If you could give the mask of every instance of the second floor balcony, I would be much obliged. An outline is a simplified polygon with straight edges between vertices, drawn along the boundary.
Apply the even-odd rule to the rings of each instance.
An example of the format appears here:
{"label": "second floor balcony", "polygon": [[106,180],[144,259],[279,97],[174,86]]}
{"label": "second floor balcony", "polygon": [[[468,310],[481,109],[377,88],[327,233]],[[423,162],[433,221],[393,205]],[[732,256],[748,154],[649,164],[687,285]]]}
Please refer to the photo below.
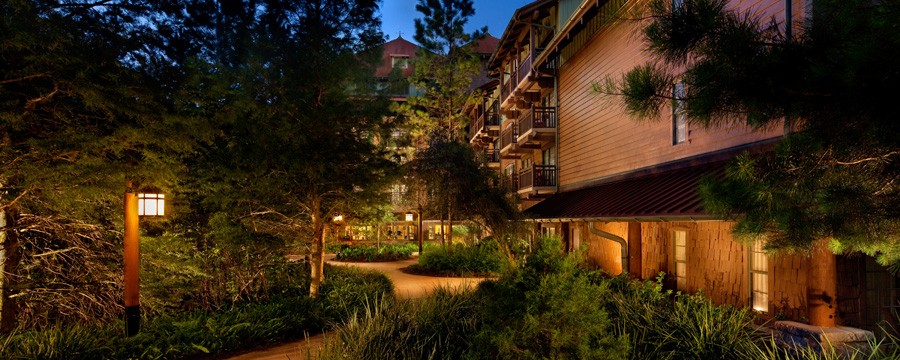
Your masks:
{"label": "second floor balcony", "polygon": [[534,106],[524,112],[517,123],[518,127],[518,136],[516,141],[519,146],[526,147],[540,147],[542,144],[555,142],[558,122],[556,107],[538,107]]}
{"label": "second floor balcony", "polygon": [[481,113],[475,118],[470,128],[470,142],[481,141],[488,142],[492,142],[499,134],[500,117],[499,112],[492,108],[489,111]]}
{"label": "second floor balcony", "polygon": [[518,193],[521,195],[541,195],[553,193],[557,184],[557,169],[556,165],[534,165],[519,172],[518,177]]}
{"label": "second floor balcony", "polygon": [[484,149],[483,152],[484,157],[489,167],[495,168],[499,168],[500,164],[500,153],[499,149]]}

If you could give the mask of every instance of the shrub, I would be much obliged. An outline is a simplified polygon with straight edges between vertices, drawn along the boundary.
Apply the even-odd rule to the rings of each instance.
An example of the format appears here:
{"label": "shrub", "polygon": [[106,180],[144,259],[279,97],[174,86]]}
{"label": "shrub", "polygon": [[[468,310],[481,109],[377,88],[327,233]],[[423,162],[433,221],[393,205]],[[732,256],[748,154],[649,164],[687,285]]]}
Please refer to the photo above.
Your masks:
{"label": "shrub", "polygon": [[527,256],[523,264],[507,273],[497,281],[483,283],[478,292],[486,299],[483,314],[485,325],[476,337],[475,358],[532,359],[548,358],[553,359],[575,358],[580,359],[623,359],[627,352],[627,342],[611,333],[609,319],[601,300],[611,295],[609,289],[604,285],[593,284],[578,267],[575,258],[564,256],[560,242],[554,239],[541,239],[534,253]]}
{"label": "shrub", "polygon": [[445,289],[438,289],[433,293],[424,299],[404,300],[393,302],[383,300],[375,302],[366,312],[354,317],[344,326],[338,330],[338,337],[327,340],[322,353],[317,358],[322,360],[339,359],[455,359],[464,358],[471,342],[471,334],[479,329],[480,322],[477,316],[478,299],[472,290],[454,293]]}
{"label": "shrub", "polygon": [[505,264],[496,241],[485,241],[472,246],[454,245],[452,252],[442,246],[429,249],[419,256],[418,264],[409,268],[410,272],[446,276],[493,276],[499,274]]}
{"label": "shrub", "polygon": [[394,261],[411,259],[413,252],[418,251],[418,246],[415,244],[399,244],[395,245],[387,245],[376,248],[375,246],[347,247],[339,249],[334,260],[353,262],[377,262]]}
{"label": "shrub", "polygon": [[71,359],[184,358],[229,353],[243,348],[295,338],[306,333],[317,333],[346,320],[350,315],[364,309],[366,302],[392,294],[392,284],[383,274],[363,270],[340,267],[326,267],[326,283],[318,300],[306,298],[307,282],[298,283],[296,291],[280,294],[260,303],[240,303],[224,307],[216,311],[196,311],[146,319],[139,334],[128,339],[123,336],[124,324],[120,321],[101,327],[76,325],[55,327],[44,330],[15,333],[0,342],[0,359]]}

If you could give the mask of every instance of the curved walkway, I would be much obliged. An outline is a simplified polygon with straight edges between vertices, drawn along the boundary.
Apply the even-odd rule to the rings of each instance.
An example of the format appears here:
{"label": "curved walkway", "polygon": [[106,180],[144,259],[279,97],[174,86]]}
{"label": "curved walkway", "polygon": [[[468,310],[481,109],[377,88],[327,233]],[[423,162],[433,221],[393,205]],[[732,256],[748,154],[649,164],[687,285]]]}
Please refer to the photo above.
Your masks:
{"label": "curved walkway", "polygon": [[[385,274],[393,282],[395,294],[398,298],[408,299],[421,297],[440,287],[455,289],[467,288],[477,285],[484,278],[456,278],[423,276],[404,273],[400,269],[416,263],[416,259],[392,262],[368,263],[353,263],[333,261],[333,254],[327,258],[329,264],[343,266],[352,266],[379,271]],[[307,354],[314,353],[323,345],[326,334],[317,335],[307,339],[279,345],[229,358],[229,360],[294,360],[307,359]]]}

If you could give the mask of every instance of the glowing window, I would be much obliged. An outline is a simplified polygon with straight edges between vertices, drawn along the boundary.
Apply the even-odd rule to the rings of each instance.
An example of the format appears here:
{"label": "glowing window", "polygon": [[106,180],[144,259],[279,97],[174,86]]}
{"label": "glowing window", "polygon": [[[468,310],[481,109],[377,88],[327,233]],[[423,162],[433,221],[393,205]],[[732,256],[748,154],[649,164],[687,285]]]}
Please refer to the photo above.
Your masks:
{"label": "glowing window", "polygon": [[677,290],[684,291],[687,289],[687,249],[686,244],[687,234],[687,230],[675,230],[673,233],[675,269],[676,286]]}
{"label": "glowing window", "polygon": [[751,305],[754,310],[768,312],[768,260],[761,241],[756,241],[749,248],[750,281],[751,289]]}

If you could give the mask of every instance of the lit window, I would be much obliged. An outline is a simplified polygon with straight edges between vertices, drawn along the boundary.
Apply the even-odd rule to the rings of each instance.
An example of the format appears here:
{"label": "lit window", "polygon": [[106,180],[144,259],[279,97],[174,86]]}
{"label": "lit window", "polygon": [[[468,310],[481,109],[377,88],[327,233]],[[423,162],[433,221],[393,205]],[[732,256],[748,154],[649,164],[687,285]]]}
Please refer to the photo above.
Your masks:
{"label": "lit window", "polygon": [[687,234],[687,230],[675,230],[673,234],[674,240],[674,250],[676,289],[680,291],[685,291],[687,288],[687,279],[686,275],[687,263],[687,259],[686,255],[687,249],[686,244]]}
{"label": "lit window", "polygon": [[763,243],[760,241],[755,241],[750,247],[749,259],[750,269],[751,295],[751,305],[754,310],[764,312],[768,312],[768,265],[767,256],[763,248]]}
{"label": "lit window", "polygon": [[687,115],[684,108],[685,90],[685,83],[680,81],[673,85],[672,98],[673,96],[673,145],[681,144],[687,140]]}
{"label": "lit window", "polygon": [[391,63],[393,68],[399,68],[404,69],[408,68],[409,56],[407,55],[392,55],[391,58]]}

